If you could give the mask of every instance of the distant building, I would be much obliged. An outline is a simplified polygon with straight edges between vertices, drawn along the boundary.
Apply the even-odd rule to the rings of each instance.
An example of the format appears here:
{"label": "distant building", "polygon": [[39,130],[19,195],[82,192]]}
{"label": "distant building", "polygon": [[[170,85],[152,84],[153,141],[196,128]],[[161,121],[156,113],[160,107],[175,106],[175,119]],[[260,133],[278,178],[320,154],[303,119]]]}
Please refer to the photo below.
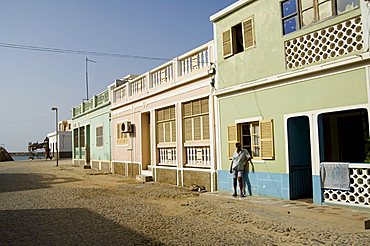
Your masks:
{"label": "distant building", "polygon": [[49,139],[49,145],[51,156],[55,157],[57,148],[56,147],[58,143],[59,158],[71,158],[72,156],[72,122],[73,121],[69,120],[58,121],[58,141],[55,140],[57,140],[55,131],[48,134],[46,135]]}

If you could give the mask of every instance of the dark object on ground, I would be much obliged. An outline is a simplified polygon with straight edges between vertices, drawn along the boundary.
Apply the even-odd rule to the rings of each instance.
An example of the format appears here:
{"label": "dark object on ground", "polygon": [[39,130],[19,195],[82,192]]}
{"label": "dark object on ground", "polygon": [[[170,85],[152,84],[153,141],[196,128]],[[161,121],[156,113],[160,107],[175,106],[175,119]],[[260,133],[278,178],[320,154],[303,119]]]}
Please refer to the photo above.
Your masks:
{"label": "dark object on ground", "polygon": [[0,162],[10,161],[14,161],[12,157],[10,155],[5,149],[6,148],[0,147]]}

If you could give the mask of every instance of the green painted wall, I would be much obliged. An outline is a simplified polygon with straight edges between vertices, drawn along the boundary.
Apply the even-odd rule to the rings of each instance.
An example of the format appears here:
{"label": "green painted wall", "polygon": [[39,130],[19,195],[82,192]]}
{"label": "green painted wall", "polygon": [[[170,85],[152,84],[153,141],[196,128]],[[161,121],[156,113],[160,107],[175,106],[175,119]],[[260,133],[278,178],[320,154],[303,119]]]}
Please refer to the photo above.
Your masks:
{"label": "green painted wall", "polygon": [[[215,21],[215,35],[217,43],[217,50],[218,88],[223,88],[286,72],[284,46],[284,41],[321,29],[360,14],[360,9],[355,10],[313,25],[284,36],[282,34],[282,26],[280,1],[262,0],[257,0],[243,7],[223,18]],[[223,58],[222,47],[222,33],[233,26],[253,16],[254,19],[256,47],[237,54],[225,59]]]}
{"label": "green painted wall", "polygon": [[275,160],[267,160],[262,164],[255,164],[256,171],[281,173],[286,171],[285,149],[284,136],[284,114],[288,114],[352,105],[363,104],[367,103],[367,97],[366,74],[365,69],[361,68],[353,71],[343,72],[339,74],[334,74],[308,80],[293,84],[284,85],[273,88],[265,88],[258,91],[247,91],[242,94],[220,98],[219,102],[220,124],[220,129],[222,161],[222,170],[228,170],[230,162],[226,156],[227,150],[227,126],[234,124],[236,119],[243,119],[261,116],[264,119],[273,119],[274,123]]}
{"label": "green painted wall", "polygon": [[[90,125],[90,160],[101,160],[110,161],[111,159],[110,154],[111,156],[110,145],[110,133],[111,129],[110,124],[110,104],[106,105],[88,113],[82,115],[73,119],[72,122],[73,129],[84,126]],[[96,147],[96,127],[103,125],[103,147]]]}

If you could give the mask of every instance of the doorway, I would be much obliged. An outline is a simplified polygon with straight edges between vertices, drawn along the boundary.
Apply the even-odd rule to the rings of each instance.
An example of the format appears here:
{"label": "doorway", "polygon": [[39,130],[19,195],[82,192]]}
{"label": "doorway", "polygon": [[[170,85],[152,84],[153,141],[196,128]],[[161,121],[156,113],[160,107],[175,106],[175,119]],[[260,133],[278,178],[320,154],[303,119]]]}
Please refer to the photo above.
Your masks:
{"label": "doorway", "polygon": [[86,141],[86,163],[90,163],[90,151],[91,153],[90,148],[90,125],[87,125],[86,128],[86,135],[85,133]]}
{"label": "doorway", "polygon": [[300,199],[310,199],[313,197],[312,184],[311,146],[310,139],[310,135],[309,118],[306,116],[299,116],[297,117],[293,117],[288,119],[287,123],[288,133],[288,146],[289,168],[289,175],[290,197],[291,200]]}
{"label": "doorway", "polygon": [[148,170],[148,168],[151,164],[151,147],[150,128],[150,114],[151,113],[147,112],[141,114],[141,150],[142,170]]}

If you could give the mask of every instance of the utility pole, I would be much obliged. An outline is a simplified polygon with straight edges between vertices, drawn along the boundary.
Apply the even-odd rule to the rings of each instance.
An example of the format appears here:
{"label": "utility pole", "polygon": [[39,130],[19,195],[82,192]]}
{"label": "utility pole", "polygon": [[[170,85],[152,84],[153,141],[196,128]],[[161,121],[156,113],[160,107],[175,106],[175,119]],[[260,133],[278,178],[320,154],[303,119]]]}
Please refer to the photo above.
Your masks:
{"label": "utility pole", "polygon": [[89,100],[88,85],[88,62],[97,63],[96,61],[91,60],[86,57],[85,60],[85,74],[86,90],[86,100]]}

